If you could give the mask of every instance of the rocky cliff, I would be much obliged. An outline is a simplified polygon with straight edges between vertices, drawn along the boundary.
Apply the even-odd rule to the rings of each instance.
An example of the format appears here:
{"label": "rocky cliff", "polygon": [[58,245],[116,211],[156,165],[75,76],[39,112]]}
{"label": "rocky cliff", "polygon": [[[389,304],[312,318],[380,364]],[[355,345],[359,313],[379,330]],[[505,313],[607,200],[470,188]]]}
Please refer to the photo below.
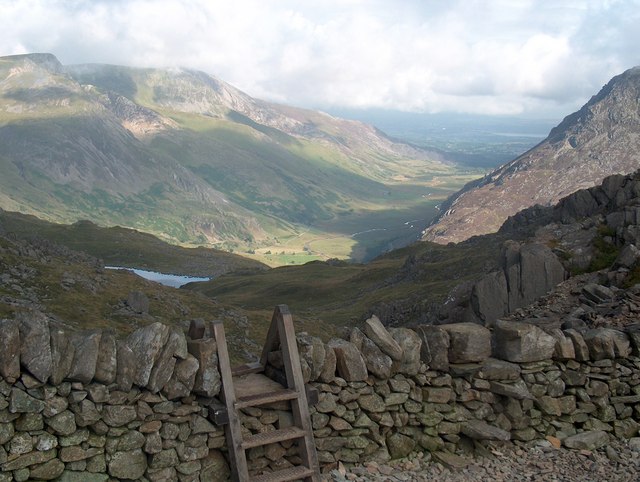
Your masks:
{"label": "rocky cliff", "polygon": [[640,67],[635,67],[614,78],[596,95],[578,111],[566,117],[549,135],[543,142],[521,156],[466,186],[442,205],[442,215],[424,232],[424,239],[440,243],[457,242],[473,236],[497,231],[506,219],[521,210],[534,205],[550,206],[571,193],[600,183],[604,177],[613,174],[624,174],[636,170],[640,165]]}

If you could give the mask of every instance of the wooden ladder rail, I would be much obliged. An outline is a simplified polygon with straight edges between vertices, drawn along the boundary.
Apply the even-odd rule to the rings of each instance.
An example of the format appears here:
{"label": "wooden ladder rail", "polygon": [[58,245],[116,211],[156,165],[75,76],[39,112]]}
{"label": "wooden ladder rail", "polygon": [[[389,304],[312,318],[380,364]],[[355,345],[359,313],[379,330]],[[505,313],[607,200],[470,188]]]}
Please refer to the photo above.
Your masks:
{"label": "wooden ladder rail", "polygon": [[[249,482],[248,466],[246,456],[246,449],[286,440],[297,440],[302,465],[258,476],[252,477],[251,482],[281,482],[302,479],[308,482],[320,482],[319,467],[309,412],[307,393],[302,374],[292,318],[287,305],[279,305],[275,308],[260,362],[241,366],[234,369],[230,364],[223,323],[214,323],[214,335],[216,339],[223,390],[223,395],[227,410],[229,422],[226,432],[230,460],[233,466],[232,474],[235,481],[242,482]],[[294,426],[243,438],[240,419],[237,411],[241,408],[260,405],[283,400],[290,400]],[[287,386],[281,390],[237,399],[232,377],[264,371],[269,353],[277,349],[281,348]]]}

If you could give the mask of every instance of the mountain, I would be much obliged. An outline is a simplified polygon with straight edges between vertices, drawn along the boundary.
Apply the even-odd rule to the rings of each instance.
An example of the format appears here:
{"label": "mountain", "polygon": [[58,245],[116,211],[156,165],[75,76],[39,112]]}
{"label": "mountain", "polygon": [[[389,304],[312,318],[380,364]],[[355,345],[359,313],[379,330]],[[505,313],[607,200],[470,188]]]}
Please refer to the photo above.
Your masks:
{"label": "mountain", "polygon": [[640,167],[640,67],[635,67],[615,77],[608,83],[578,111],[566,117],[557,127],[553,128],[545,140],[524,154],[483,177],[466,185],[463,189],[449,198],[441,207],[441,214],[425,232],[423,239],[440,243],[459,242],[472,236],[496,231],[508,217],[527,207],[539,204],[545,206],[552,205],[572,192],[598,184],[607,175],[629,173]]}
{"label": "mountain", "polygon": [[454,172],[438,155],[395,142],[371,126],[359,122],[340,119],[322,113],[260,101],[205,73],[186,69],[143,69],[109,65],[62,66],[52,54],[30,54],[0,58],[0,206],[6,210],[32,214],[51,221],[68,223],[87,218],[101,225],[120,225],[152,233],[174,243],[254,247],[276,245],[279,238],[294,237],[320,223],[339,221],[359,212],[379,212],[389,208],[389,202],[403,202],[415,179]]}

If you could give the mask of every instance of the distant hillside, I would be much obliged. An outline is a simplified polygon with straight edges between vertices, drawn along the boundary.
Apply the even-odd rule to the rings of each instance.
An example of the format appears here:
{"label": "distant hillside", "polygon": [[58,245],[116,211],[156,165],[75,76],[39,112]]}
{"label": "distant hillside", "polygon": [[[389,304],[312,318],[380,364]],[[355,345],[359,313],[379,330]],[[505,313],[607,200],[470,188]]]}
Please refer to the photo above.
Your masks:
{"label": "distant hillside", "polygon": [[458,242],[475,235],[495,232],[508,217],[527,207],[537,204],[545,206],[552,205],[565,196],[580,189],[597,185],[608,175],[634,172],[640,165],[640,67],[635,67],[614,78],[580,110],[566,117],[549,135],[544,141],[523,155],[493,171],[483,178],[468,184],[441,206],[441,216],[425,231],[424,239],[440,243]]}
{"label": "distant hillside", "polygon": [[[455,173],[438,155],[395,142],[371,126],[359,122],[338,119],[322,113],[260,101],[203,72],[181,69],[143,69],[106,65],[63,66],[50,53],[0,57],[0,208],[36,215],[50,221],[70,223],[85,218],[102,225],[120,225],[152,233],[174,243],[201,244],[247,249],[280,244],[282,238],[294,237],[323,223],[322,231],[344,233],[332,224],[365,212],[379,213],[383,210],[406,207],[408,197],[419,199],[429,178]],[[441,196],[453,189],[437,187],[433,193]]]}
{"label": "distant hillside", "polygon": [[0,234],[13,235],[26,240],[46,240],[76,251],[81,251],[99,259],[107,265],[137,268],[165,273],[191,276],[214,277],[233,271],[267,269],[266,265],[238,255],[218,250],[200,247],[196,248],[185,248],[169,244],[150,234],[116,226],[107,228],[100,227],[89,221],[80,221],[70,225],[65,225],[50,223],[29,215],[0,210]]}

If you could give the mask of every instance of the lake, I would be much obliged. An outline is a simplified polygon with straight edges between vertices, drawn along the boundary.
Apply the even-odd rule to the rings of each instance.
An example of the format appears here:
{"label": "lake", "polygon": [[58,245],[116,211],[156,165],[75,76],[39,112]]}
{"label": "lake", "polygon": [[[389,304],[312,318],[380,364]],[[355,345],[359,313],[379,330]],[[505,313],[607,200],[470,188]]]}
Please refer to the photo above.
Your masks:
{"label": "lake", "polygon": [[168,274],[132,268],[112,266],[105,266],[106,269],[123,270],[131,271],[137,275],[151,281],[157,282],[164,285],[176,288],[178,288],[188,283],[193,282],[209,281],[212,278],[183,276],[179,275]]}

